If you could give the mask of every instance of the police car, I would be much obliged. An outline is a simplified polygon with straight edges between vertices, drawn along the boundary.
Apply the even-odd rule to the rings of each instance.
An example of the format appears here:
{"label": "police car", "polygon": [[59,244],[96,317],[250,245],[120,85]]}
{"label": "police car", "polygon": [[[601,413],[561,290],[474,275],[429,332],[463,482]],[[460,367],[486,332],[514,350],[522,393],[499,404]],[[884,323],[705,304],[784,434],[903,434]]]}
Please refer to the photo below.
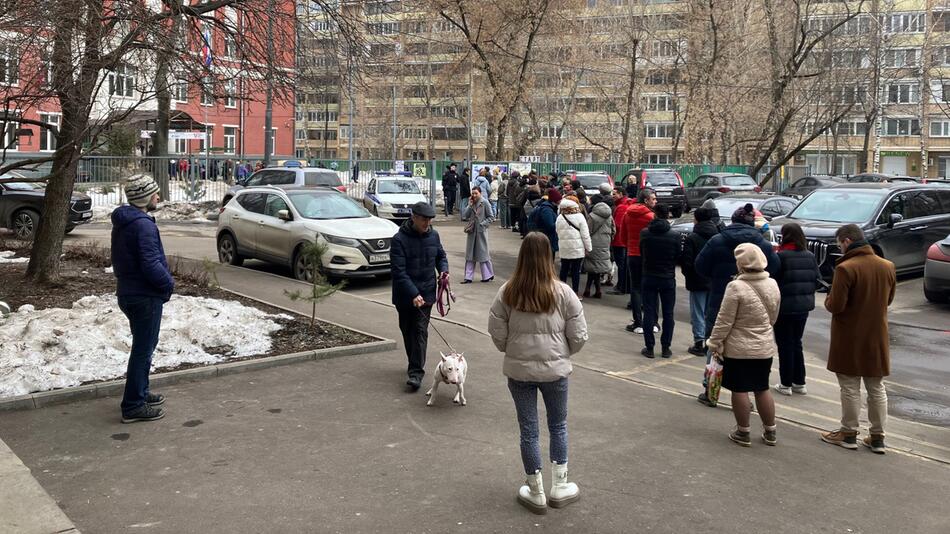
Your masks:
{"label": "police car", "polygon": [[365,208],[378,217],[394,219],[410,217],[412,205],[418,202],[428,202],[427,198],[423,195],[410,172],[383,171],[374,173],[362,201]]}

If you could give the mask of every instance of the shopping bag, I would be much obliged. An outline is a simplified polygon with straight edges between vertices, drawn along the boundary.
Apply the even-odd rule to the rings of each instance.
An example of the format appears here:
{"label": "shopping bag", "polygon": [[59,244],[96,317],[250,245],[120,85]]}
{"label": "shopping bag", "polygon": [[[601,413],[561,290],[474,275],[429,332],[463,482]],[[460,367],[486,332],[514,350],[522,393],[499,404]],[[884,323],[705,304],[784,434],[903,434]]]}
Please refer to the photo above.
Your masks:
{"label": "shopping bag", "polygon": [[705,374],[707,384],[707,388],[706,392],[709,403],[714,405],[718,403],[722,382],[723,368],[722,364],[714,358],[706,365]]}

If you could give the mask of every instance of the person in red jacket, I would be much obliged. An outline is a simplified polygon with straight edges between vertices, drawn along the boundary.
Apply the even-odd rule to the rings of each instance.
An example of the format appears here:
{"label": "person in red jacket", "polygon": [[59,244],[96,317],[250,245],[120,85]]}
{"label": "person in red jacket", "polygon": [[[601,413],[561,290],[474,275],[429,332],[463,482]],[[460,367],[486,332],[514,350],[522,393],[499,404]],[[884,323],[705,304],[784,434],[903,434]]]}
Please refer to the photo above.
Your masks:
{"label": "person in red jacket", "polygon": [[617,282],[614,289],[608,292],[608,294],[617,295],[624,295],[629,293],[626,281],[626,253],[625,242],[621,240],[620,229],[626,213],[633,200],[627,196],[626,190],[620,186],[616,186],[613,191],[614,209],[613,215],[615,227],[619,230],[615,233],[610,245],[612,261],[617,264]]}
{"label": "person in red jacket", "polygon": [[657,201],[655,192],[648,188],[643,188],[638,192],[637,201],[629,206],[624,216],[620,229],[621,241],[625,243],[627,254],[627,283],[630,295],[630,303],[633,321],[626,327],[627,331],[642,334],[642,306],[641,289],[642,267],[639,244],[641,231],[648,226],[654,217],[653,209],[656,205]]}

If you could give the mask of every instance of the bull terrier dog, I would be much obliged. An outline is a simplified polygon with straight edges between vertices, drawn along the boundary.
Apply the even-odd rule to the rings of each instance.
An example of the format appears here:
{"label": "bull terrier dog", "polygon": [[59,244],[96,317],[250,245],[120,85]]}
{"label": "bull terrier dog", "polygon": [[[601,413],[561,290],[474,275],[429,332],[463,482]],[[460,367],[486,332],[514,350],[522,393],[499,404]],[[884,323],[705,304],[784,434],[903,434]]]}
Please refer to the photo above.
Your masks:
{"label": "bull terrier dog", "polygon": [[424,394],[429,397],[427,402],[427,406],[433,406],[436,393],[440,383],[453,384],[457,386],[457,392],[453,400],[453,402],[462,406],[466,405],[466,400],[464,394],[464,383],[467,370],[467,364],[462,353],[452,353],[448,355],[440,352],[441,356],[441,361],[437,364],[432,387]]}

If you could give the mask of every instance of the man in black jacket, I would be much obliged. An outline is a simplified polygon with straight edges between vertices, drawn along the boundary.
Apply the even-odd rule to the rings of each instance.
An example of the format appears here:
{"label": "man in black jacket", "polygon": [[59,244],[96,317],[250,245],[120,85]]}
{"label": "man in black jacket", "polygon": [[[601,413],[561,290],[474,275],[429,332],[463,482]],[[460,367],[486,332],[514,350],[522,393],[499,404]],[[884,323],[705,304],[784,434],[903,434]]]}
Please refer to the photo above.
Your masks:
{"label": "man in black jacket", "polygon": [[655,335],[653,329],[657,321],[657,308],[659,303],[662,307],[663,319],[661,338],[662,357],[667,358],[672,357],[671,345],[674,327],[674,314],[676,282],[675,277],[675,268],[682,252],[682,234],[672,230],[668,220],[670,215],[668,206],[658,204],[654,209],[656,216],[640,234],[640,249],[642,265],[643,332],[645,345],[640,354],[648,358],[654,358]]}
{"label": "man in black jacket", "polygon": [[465,168],[461,176],[459,176],[459,193],[460,205],[459,203],[460,214],[464,212],[468,205],[471,194],[471,177],[469,168]]}
{"label": "man in black jacket", "polygon": [[690,293],[690,312],[692,331],[694,343],[687,351],[696,356],[705,356],[706,325],[705,320],[706,301],[709,293],[709,280],[696,272],[695,265],[695,260],[709,239],[719,233],[719,227],[712,221],[713,211],[702,206],[694,211],[695,224],[692,231],[686,237],[683,244],[683,251],[680,261],[681,269],[686,281],[686,288]]}
{"label": "man in black jacket", "polygon": [[456,165],[453,161],[447,168],[442,177],[442,188],[444,196],[445,208],[445,215],[448,216],[453,214],[458,191],[459,177],[456,171]]}
{"label": "man in black jacket", "polygon": [[432,306],[436,300],[436,272],[446,279],[449,275],[447,257],[437,232],[431,226],[431,221],[435,216],[435,211],[428,203],[420,202],[412,206],[412,217],[402,225],[391,241],[392,302],[396,307],[408,361],[408,379],[406,383],[412,392],[419,390],[425,371],[428,329]]}
{"label": "man in black jacket", "polygon": [[523,201],[519,203],[523,187],[521,176],[518,171],[513,171],[507,183],[507,194],[509,210],[509,220],[512,231],[516,233],[520,232],[520,214],[522,209]]}

